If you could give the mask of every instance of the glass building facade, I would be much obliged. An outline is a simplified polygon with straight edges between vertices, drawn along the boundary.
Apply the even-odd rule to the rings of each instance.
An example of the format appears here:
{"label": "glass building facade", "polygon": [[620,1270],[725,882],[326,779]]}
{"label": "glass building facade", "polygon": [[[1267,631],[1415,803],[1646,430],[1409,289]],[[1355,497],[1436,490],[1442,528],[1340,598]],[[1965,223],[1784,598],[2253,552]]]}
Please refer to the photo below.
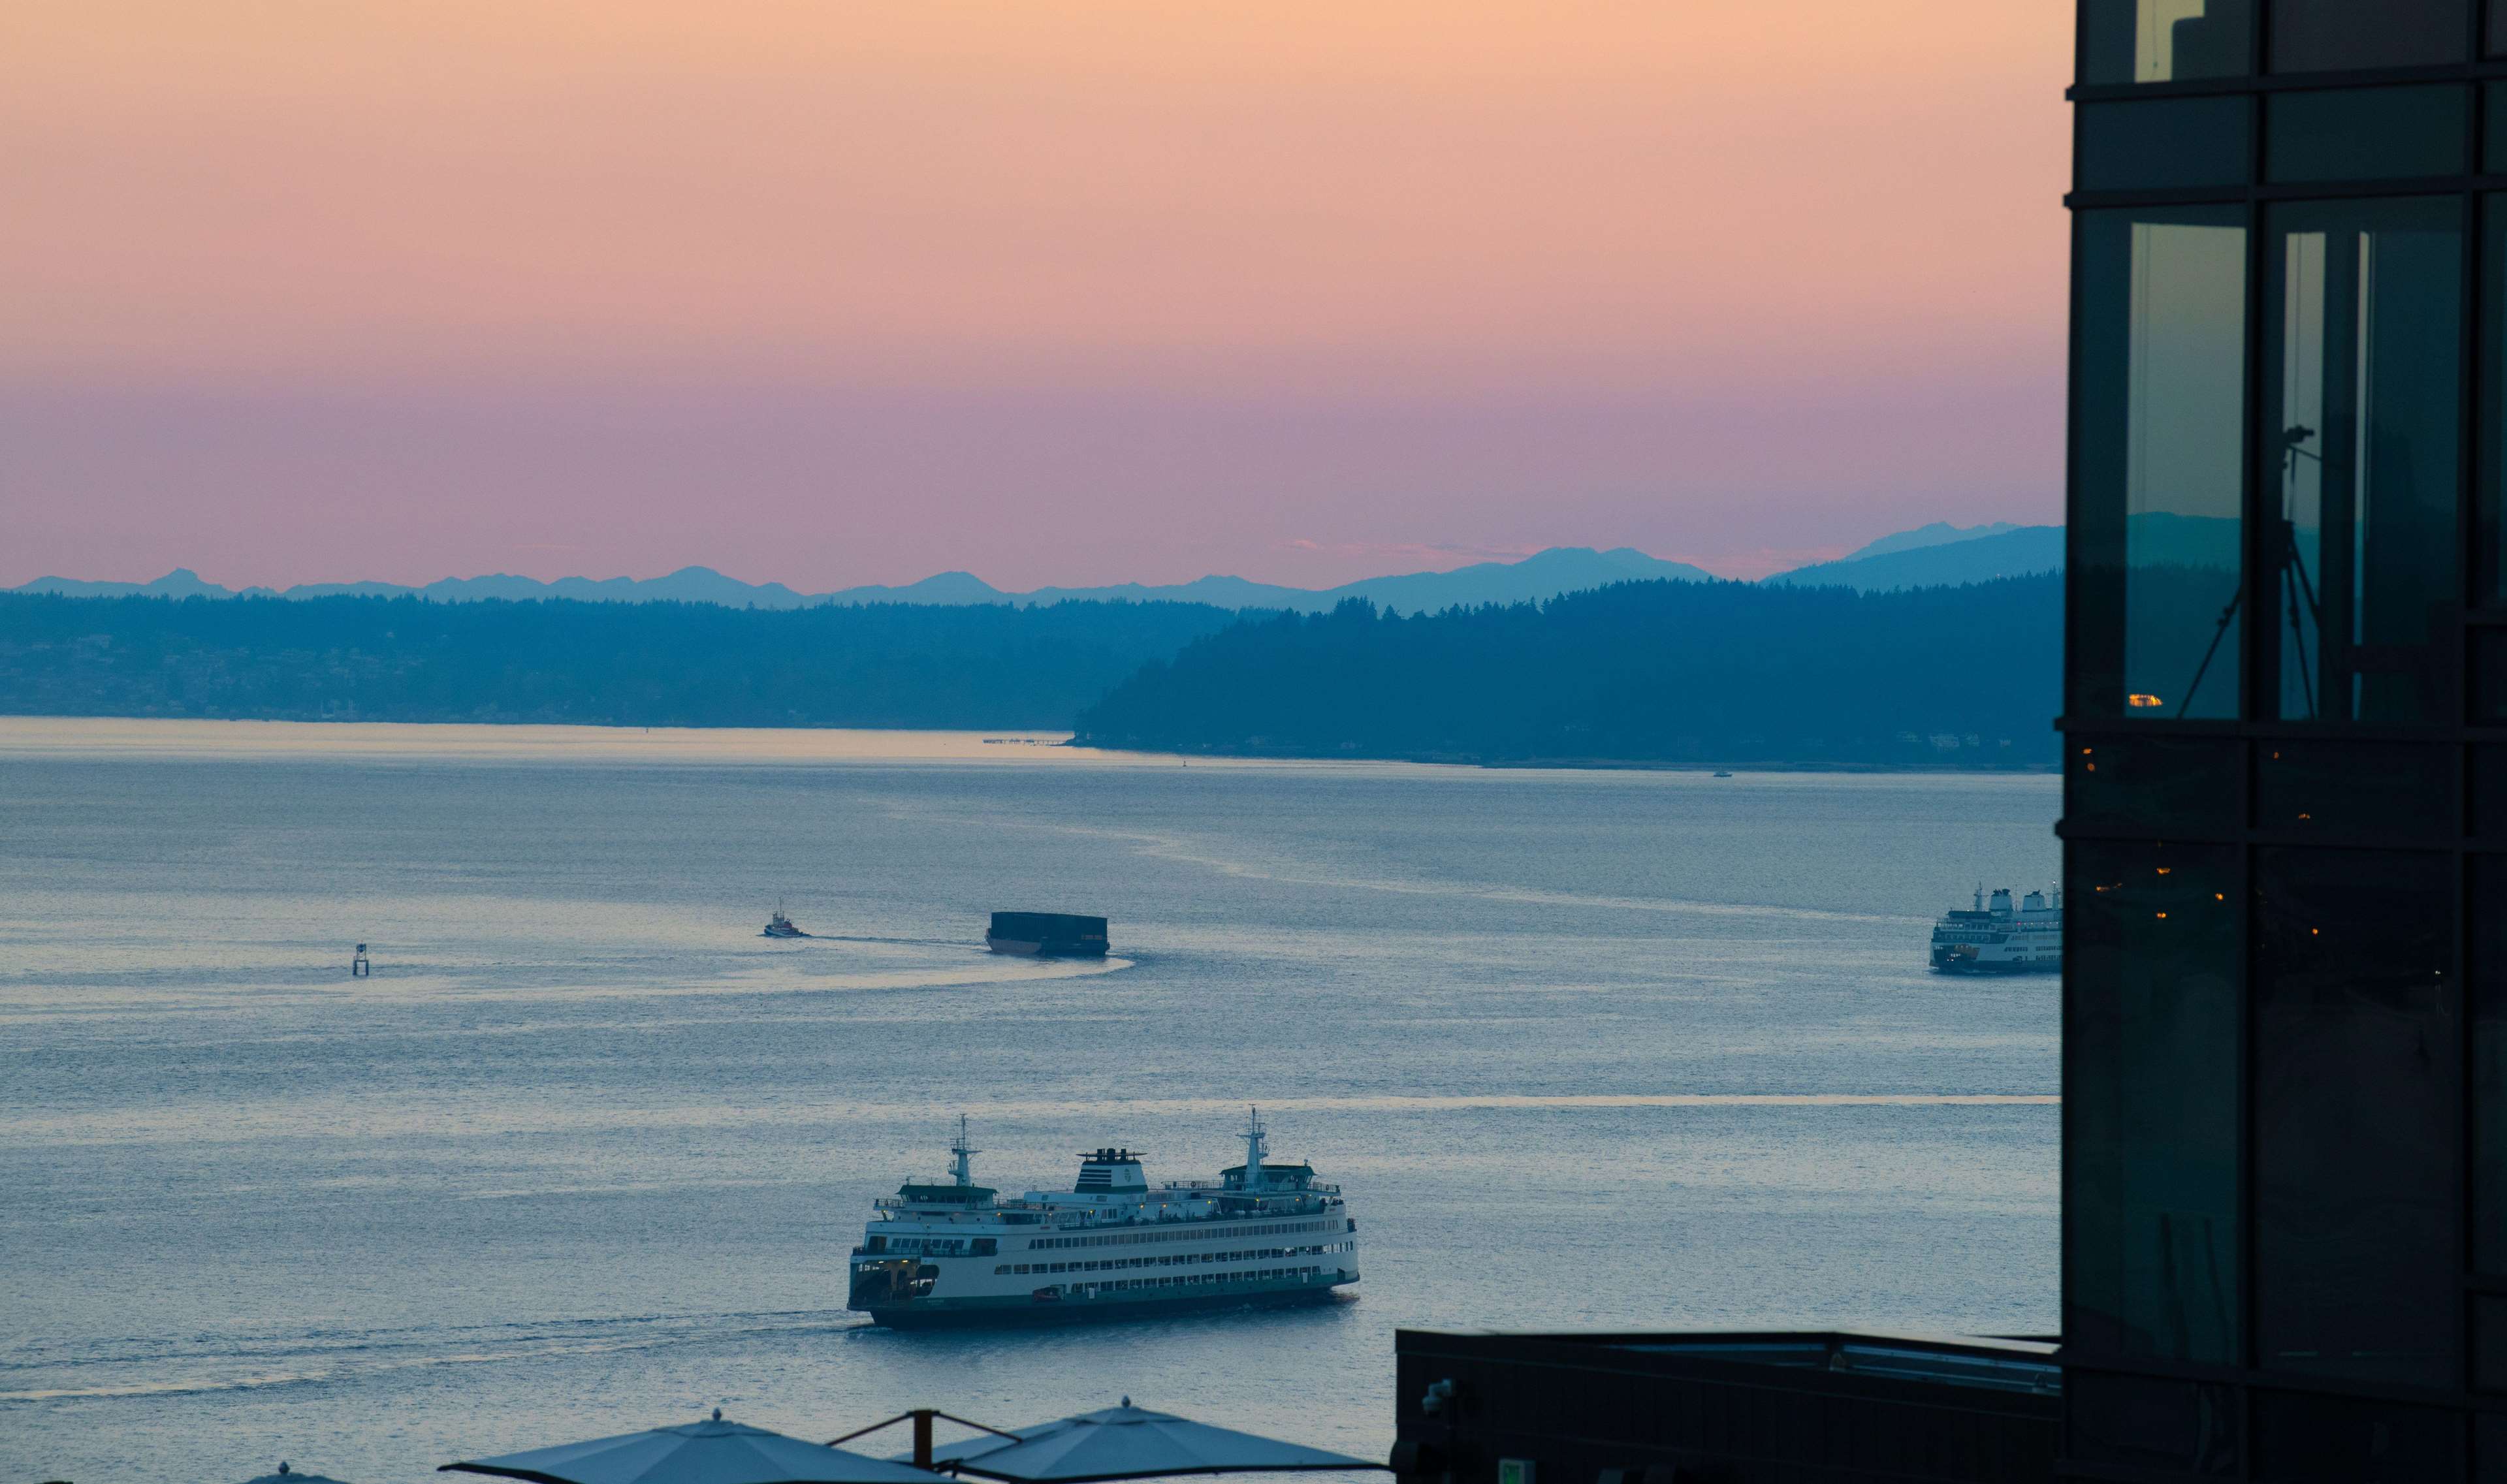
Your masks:
{"label": "glass building facade", "polygon": [[2085,1479],[2507,1480],[2507,0],[2081,0],[2076,82],[2064,843],[2070,915],[2065,993],[2062,1474]]}
{"label": "glass building facade", "polygon": [[2507,0],[2079,0],[2074,151],[2063,840],[2069,909],[2063,1003],[2062,1328],[2057,1342],[1803,1333],[1575,1336],[1398,1333],[1397,1484],[1484,1484],[1538,1476],[1601,1484],[2030,1484],[2043,1480],[2507,1484]]}

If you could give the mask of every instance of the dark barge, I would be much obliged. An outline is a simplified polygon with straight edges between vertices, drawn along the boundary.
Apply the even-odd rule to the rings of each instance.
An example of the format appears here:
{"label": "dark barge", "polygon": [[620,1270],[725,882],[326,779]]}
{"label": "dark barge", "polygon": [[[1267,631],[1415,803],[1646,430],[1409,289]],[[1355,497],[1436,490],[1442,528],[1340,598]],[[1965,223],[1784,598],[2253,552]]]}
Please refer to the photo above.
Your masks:
{"label": "dark barge", "polygon": [[992,916],[985,943],[995,953],[1040,957],[1104,957],[1108,953],[1108,921],[1105,917],[1050,913],[996,912]]}

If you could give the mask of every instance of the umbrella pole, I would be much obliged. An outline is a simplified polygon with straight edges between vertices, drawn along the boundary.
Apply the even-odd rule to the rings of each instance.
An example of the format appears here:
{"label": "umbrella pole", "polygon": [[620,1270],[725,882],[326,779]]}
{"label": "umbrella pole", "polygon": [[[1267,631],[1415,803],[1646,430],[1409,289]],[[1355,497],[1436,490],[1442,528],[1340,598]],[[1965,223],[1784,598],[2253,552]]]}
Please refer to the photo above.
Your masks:
{"label": "umbrella pole", "polygon": [[917,1408],[828,1441],[827,1446],[834,1447],[909,1419],[913,1424],[913,1455],[915,1467],[932,1469],[934,1419],[947,1420],[1016,1442],[1024,1440],[1017,1434],[930,1408]]}

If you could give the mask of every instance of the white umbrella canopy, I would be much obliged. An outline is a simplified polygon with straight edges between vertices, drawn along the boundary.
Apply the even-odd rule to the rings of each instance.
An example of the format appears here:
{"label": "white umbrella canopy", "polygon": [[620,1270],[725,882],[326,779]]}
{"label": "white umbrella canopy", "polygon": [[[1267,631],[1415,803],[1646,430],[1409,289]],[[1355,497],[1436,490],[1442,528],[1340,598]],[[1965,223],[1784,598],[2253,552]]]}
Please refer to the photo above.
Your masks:
{"label": "white umbrella canopy", "polygon": [[339,1481],[316,1474],[309,1474],[293,1471],[289,1464],[282,1461],[279,1465],[276,1472],[250,1479],[246,1484],[343,1484]]}
{"label": "white umbrella canopy", "polygon": [[442,1466],[439,1471],[458,1470],[533,1481],[537,1484],[947,1484],[941,1475],[722,1419],[718,1408],[710,1420]]}
{"label": "white umbrella canopy", "polygon": [[1207,1425],[1133,1406],[1126,1396],[1122,1405],[1014,1430],[1016,1442],[993,1435],[969,1439],[933,1450],[934,1466],[1020,1484],[1072,1484],[1189,1474],[1251,1471],[1381,1468],[1381,1464]]}

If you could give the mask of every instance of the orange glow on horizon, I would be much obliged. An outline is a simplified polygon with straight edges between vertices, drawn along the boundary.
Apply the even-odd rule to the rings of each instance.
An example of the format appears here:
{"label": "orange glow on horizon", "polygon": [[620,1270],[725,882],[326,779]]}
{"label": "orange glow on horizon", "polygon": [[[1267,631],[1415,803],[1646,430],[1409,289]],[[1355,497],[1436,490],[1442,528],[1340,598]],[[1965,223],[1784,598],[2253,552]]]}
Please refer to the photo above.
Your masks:
{"label": "orange glow on horizon", "polygon": [[813,0],[449,0],[368,6],[325,0],[16,0],[0,8],[0,587],[49,573],[144,580],[182,564],[232,586],[493,572],[659,574],[692,562],[813,591],[967,569],[1009,589],[1236,574],[1310,587],[1547,546],[1631,547],[1754,577],[1923,524],[2060,519],[2069,7],[2011,0],[1550,0],[1529,3],[930,0],[890,7]]}
{"label": "orange glow on horizon", "polygon": [[[883,8],[758,0],[701,8],[637,0],[368,6],[20,0],[0,18],[0,177],[15,222],[0,239],[0,376],[744,373],[886,381],[968,375],[1464,382],[1562,376],[1631,384],[1752,376],[1819,380],[1943,354],[2006,351],[2059,309],[2065,22],[2009,0],[1956,0],[1910,10],[1834,0],[1787,4],[1320,5],[935,3]],[[2027,212],[1980,181],[2036,180]]]}

